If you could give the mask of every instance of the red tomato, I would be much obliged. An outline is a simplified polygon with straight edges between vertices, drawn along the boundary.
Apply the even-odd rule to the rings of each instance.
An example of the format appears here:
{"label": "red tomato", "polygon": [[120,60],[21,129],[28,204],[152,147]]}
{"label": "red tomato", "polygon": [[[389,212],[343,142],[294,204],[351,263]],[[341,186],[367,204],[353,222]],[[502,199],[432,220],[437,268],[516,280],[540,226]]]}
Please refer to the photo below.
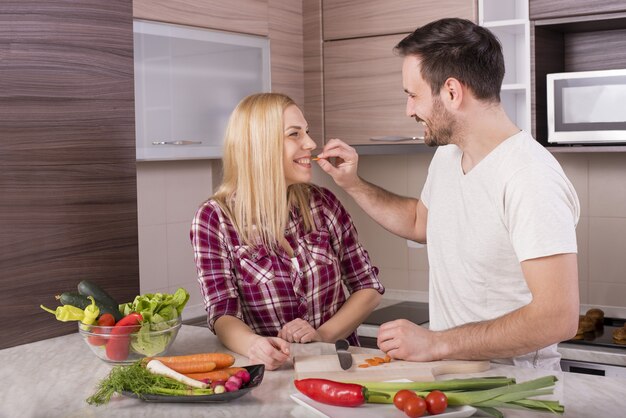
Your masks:
{"label": "red tomato", "polygon": [[393,399],[394,404],[399,410],[403,411],[407,400],[413,398],[418,397],[416,393],[412,391],[408,390],[401,390],[396,393],[396,394]]}
{"label": "red tomato", "polygon": [[446,395],[442,392],[438,390],[434,390],[428,394],[425,400],[429,414],[434,415],[440,414],[444,412],[447,408],[448,402]]}
{"label": "red tomato", "polygon": [[414,397],[416,398],[410,398],[405,401],[404,408],[404,412],[408,417],[412,418],[421,417],[425,413],[427,409],[427,405],[425,399],[419,396]]}

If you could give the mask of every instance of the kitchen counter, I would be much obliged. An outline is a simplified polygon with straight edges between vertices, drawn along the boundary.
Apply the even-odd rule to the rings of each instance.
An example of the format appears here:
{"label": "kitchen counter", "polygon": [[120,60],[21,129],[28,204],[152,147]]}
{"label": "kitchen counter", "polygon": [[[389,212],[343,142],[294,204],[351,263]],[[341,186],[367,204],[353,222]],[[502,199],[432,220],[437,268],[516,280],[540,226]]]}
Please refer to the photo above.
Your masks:
{"label": "kitchen counter", "polygon": [[[111,367],[95,357],[77,333],[1,350],[0,355],[2,389],[0,395],[0,417],[43,417],[47,418],[118,417],[147,418],[181,416],[190,417],[218,416],[223,417],[315,417],[312,412],[292,401],[289,396],[296,391],[293,385],[293,369],[290,364],[278,371],[267,372],[261,385],[248,394],[230,403],[220,404],[177,404],[149,403],[116,395],[107,406],[94,407],[87,404],[84,400],[93,393],[99,380],[107,375]],[[557,373],[558,379],[556,395],[566,407],[566,417],[622,416],[626,406],[624,391],[626,380],[595,376],[565,373]],[[206,328],[184,325],[181,330],[169,353],[173,355],[226,350]],[[549,374],[544,371],[493,364],[490,370],[473,376],[505,375],[515,377],[519,382]],[[332,345],[320,343],[302,345],[294,345],[292,351],[301,354],[327,354],[332,352]],[[506,417],[549,417],[549,414],[536,413],[506,409]],[[236,365],[247,365],[247,358],[236,355]],[[361,352],[376,352],[376,350],[352,348]],[[447,375],[446,378],[468,376],[464,375]]]}

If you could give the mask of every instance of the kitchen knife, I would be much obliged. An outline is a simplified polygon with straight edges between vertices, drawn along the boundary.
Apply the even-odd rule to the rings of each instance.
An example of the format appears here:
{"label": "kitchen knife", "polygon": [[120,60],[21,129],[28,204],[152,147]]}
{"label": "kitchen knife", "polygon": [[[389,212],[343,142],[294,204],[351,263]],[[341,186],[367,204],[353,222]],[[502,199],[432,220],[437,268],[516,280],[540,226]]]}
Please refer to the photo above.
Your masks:
{"label": "kitchen knife", "polygon": [[352,354],[348,351],[349,347],[349,342],[345,339],[341,339],[336,341],[335,346],[341,368],[344,370],[348,370],[352,365]]}

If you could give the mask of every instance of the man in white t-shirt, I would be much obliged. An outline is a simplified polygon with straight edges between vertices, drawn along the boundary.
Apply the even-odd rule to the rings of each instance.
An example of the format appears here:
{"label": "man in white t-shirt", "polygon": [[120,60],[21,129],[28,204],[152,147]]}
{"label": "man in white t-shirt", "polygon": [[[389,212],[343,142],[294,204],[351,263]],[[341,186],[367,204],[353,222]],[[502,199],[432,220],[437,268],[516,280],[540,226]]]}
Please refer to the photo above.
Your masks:
{"label": "man in white t-shirt", "polygon": [[[574,337],[578,326],[579,302],[575,227],[579,217],[579,203],[575,190],[552,155],[508,118],[500,102],[500,89],[504,74],[504,62],[500,44],[490,31],[464,19],[442,19],[419,28],[400,42],[395,49],[404,59],[402,72],[404,90],[408,94],[406,114],[425,126],[425,144],[438,147],[429,168],[420,200],[395,195],[363,180],[357,176],[358,156],[354,149],[335,138],[325,145],[318,164],[375,220],[390,232],[428,245],[430,276],[429,286],[430,326],[426,329],[402,319],[382,324],[378,337],[378,347],[393,358],[420,361],[446,359],[488,359],[512,364],[560,370],[556,343]],[[335,167],[326,159],[337,156],[343,161]]]}

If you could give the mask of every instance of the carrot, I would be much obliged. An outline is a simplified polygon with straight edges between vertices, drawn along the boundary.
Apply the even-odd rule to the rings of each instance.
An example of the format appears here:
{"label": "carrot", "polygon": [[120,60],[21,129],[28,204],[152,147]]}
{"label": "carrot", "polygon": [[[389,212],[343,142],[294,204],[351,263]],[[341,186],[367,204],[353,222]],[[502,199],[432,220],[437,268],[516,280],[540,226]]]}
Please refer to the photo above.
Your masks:
{"label": "carrot", "polygon": [[186,376],[197,380],[201,380],[208,379],[211,381],[227,380],[230,376],[235,375],[238,371],[246,369],[240,367],[231,367],[223,369],[215,370],[207,372],[199,373],[185,373]]}
{"label": "carrot", "polygon": [[147,358],[147,361],[154,359],[158,360],[168,367],[182,374],[194,373],[209,372],[215,369],[222,369],[230,366],[234,363],[235,359],[232,355],[224,353],[199,353],[190,355],[157,357]]}

